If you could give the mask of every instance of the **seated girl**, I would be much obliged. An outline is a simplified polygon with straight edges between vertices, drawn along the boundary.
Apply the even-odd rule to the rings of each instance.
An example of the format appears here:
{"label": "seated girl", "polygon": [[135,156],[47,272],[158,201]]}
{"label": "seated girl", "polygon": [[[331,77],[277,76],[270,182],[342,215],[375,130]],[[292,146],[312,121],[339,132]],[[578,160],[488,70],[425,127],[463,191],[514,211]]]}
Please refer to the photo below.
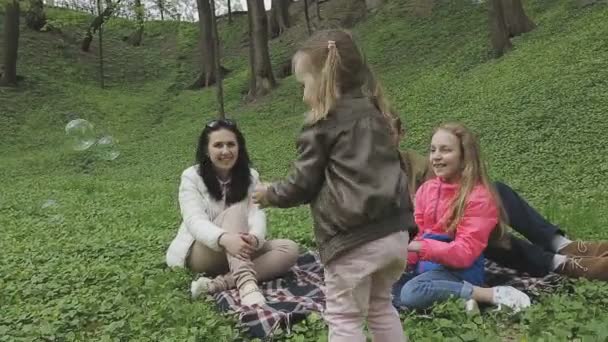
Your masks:
{"label": "seated girl", "polygon": [[504,235],[503,212],[500,201],[488,179],[485,167],[481,159],[478,141],[470,130],[458,123],[448,123],[440,126],[435,132],[431,140],[430,162],[436,177],[424,183],[418,190],[415,197],[415,220],[419,230],[417,237],[409,245],[408,264],[413,271],[408,275],[411,279],[404,284],[400,290],[398,304],[415,309],[425,309],[437,302],[444,301],[451,297],[483,303],[504,305],[517,311],[530,305],[530,299],[526,294],[512,287],[500,286],[492,288],[483,288],[484,278],[484,261],[483,252],[491,238],[498,244]]}

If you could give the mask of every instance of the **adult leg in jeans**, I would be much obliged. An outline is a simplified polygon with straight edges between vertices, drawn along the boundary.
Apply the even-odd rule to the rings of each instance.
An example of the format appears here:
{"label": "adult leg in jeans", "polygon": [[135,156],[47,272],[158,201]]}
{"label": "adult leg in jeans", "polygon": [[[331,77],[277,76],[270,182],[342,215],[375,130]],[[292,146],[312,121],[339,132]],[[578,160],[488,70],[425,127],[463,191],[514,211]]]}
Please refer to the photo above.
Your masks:
{"label": "adult leg in jeans", "polygon": [[553,261],[556,254],[548,251],[541,247],[533,244],[528,241],[509,234],[510,243],[510,247],[496,246],[491,244],[485,249],[484,254],[487,258],[494,261],[503,266],[511,268],[521,272],[526,272],[535,277],[543,277],[553,271],[554,267]]}
{"label": "adult leg in jeans", "polygon": [[[496,182],[495,186],[501,198],[511,226],[531,241],[533,244],[511,236],[512,250],[496,250],[488,249],[486,255],[500,263],[532,274],[541,276],[552,271],[571,277],[604,280],[608,278],[608,241],[572,241],[563,236],[564,232],[543,217],[513,190],[503,183]],[[543,253],[540,249],[541,248],[549,252]]]}
{"label": "adult leg in jeans", "polygon": [[510,226],[523,235],[529,240],[536,245],[542,246],[545,250],[555,252],[552,242],[556,235],[564,235],[564,232],[554,225],[549,222],[539,213],[533,208],[511,188],[505,184],[500,182],[495,182],[494,184],[507,215]]}
{"label": "adult leg in jeans", "polygon": [[[510,235],[510,248],[491,245],[487,247],[484,253],[486,257],[504,266],[512,268],[519,271],[526,272],[533,276],[540,277],[544,276],[551,272],[555,272],[570,277],[603,280],[608,280],[608,257],[580,257],[557,254],[544,250],[542,247],[532,244],[528,241]],[[576,249],[580,246],[585,247],[585,243],[578,241],[573,244]],[[595,243],[595,254],[602,247],[602,243]],[[594,249],[588,249],[593,253]]]}

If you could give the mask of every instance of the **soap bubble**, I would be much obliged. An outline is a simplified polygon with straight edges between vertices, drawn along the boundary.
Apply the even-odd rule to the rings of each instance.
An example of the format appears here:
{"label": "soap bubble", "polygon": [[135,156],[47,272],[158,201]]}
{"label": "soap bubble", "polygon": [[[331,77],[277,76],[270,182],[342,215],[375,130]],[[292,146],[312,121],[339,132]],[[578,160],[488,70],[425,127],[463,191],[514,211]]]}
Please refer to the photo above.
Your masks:
{"label": "soap bubble", "polygon": [[57,205],[58,205],[56,201],[52,199],[48,199],[44,201],[41,206],[41,209],[45,209],[57,207]]}
{"label": "soap bubble", "polygon": [[48,222],[53,225],[60,225],[64,223],[65,221],[64,217],[62,215],[58,214],[55,214],[48,217]]}
{"label": "soap bubble", "polygon": [[92,124],[86,120],[82,119],[76,119],[71,121],[66,125],[65,130],[66,134],[70,140],[70,144],[73,149],[77,151],[82,151],[86,150],[92,146],[96,141],[94,132],[94,128]]}
{"label": "soap bubble", "polygon": [[96,150],[99,157],[104,160],[111,161],[116,159],[120,155],[120,151],[117,148],[117,141],[111,136],[107,135],[100,138],[97,142]]}

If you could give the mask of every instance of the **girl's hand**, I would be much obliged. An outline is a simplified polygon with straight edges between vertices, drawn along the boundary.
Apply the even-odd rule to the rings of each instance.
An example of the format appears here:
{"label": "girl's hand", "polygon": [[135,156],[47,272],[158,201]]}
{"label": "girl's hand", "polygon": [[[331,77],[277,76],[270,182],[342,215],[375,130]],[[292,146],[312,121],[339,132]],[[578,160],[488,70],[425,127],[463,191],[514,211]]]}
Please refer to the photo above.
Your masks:
{"label": "girl's hand", "polygon": [[257,185],[256,186],[252,195],[252,198],[255,204],[257,204],[262,208],[269,206],[268,199],[267,201],[268,184],[266,183],[261,183]]}
{"label": "girl's hand", "polygon": [[219,245],[225,249],[227,253],[235,257],[245,260],[249,259],[255,249],[251,246],[249,242],[242,237],[241,234],[235,233],[226,233],[222,235],[219,241]]}
{"label": "girl's hand", "polygon": [[421,244],[420,241],[413,241],[409,243],[408,247],[408,251],[411,252],[419,252],[421,248]]}

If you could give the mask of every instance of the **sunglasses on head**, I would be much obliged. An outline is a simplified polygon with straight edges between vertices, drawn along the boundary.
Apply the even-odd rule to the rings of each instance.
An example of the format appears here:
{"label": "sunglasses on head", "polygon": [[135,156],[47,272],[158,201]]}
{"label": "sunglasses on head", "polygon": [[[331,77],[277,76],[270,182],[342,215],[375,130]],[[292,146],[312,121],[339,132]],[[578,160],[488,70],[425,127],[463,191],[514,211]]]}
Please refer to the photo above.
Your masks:
{"label": "sunglasses on head", "polygon": [[211,121],[206,124],[206,127],[213,129],[221,125],[224,126],[232,127],[236,127],[236,123],[233,121],[229,119],[216,119]]}

